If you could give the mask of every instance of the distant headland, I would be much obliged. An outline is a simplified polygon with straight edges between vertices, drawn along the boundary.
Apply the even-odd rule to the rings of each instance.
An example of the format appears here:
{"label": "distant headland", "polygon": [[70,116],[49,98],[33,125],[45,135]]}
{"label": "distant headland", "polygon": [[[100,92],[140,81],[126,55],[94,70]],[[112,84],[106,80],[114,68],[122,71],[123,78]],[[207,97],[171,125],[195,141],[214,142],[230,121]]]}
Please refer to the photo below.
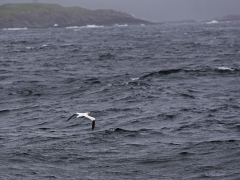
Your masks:
{"label": "distant headland", "polygon": [[215,20],[223,22],[224,21],[240,21],[240,15],[225,15],[227,16],[223,16],[221,17],[215,18]]}
{"label": "distant headland", "polygon": [[144,20],[138,19],[126,13],[113,10],[106,9],[94,10],[90,10],[79,7],[63,7],[59,5],[55,4],[29,3],[22,3],[20,4],[5,4],[0,6],[0,28],[24,28],[22,27],[31,28],[36,28],[63,27],[76,26],[99,25],[104,25],[127,24],[131,25],[148,24],[152,24],[154,23]]}

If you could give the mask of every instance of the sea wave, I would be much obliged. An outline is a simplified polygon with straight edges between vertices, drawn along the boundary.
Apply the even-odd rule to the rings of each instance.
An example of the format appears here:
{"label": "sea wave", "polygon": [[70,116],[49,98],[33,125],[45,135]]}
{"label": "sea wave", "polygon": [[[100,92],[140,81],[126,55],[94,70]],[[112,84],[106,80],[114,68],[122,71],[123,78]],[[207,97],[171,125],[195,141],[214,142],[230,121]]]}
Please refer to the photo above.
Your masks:
{"label": "sea wave", "polygon": [[[120,179],[179,179],[239,179],[238,156],[239,158],[240,106],[239,78],[240,73],[239,52],[239,22],[225,24],[224,22],[213,26],[203,23],[142,26],[129,26],[125,28],[114,27],[94,29],[90,28],[71,30],[65,28],[31,29],[20,31],[1,31],[0,62],[0,164],[0,179],[44,179],[48,178],[67,179],[79,179],[79,173],[83,179],[116,179],[116,175]],[[92,132],[91,123],[88,119],[78,118],[65,122],[74,112],[89,112],[96,118],[95,128]]]}
{"label": "sea wave", "polygon": [[86,26],[70,26],[65,28],[68,29],[73,29],[86,28],[102,28],[105,26],[101,25],[103,26],[93,25],[88,25]]}
{"label": "sea wave", "polygon": [[213,20],[209,22],[206,22],[206,24],[215,24],[220,23],[218,21],[214,20]]}
{"label": "sea wave", "polygon": [[3,28],[3,30],[7,30],[6,31],[8,30],[10,31],[21,30],[27,30],[29,28],[25,27],[23,28]]}
{"label": "sea wave", "polygon": [[218,68],[210,67],[201,67],[203,68],[193,69],[165,69],[149,73],[140,77],[140,79],[143,79],[155,76],[166,76],[175,74],[184,73],[189,73],[194,74],[192,73],[200,74],[204,74],[208,73],[210,74],[214,72],[220,72],[224,71],[227,72],[231,72],[235,71],[236,72],[240,72],[238,71],[240,70],[227,67],[216,67]]}

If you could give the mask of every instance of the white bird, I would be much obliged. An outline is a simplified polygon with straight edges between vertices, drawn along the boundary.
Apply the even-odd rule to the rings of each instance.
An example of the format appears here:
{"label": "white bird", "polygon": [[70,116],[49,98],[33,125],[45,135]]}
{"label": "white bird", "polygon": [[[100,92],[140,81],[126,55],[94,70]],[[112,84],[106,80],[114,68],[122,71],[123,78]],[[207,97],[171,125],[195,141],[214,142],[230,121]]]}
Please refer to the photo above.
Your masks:
{"label": "white bird", "polygon": [[95,124],[95,118],[88,115],[90,115],[90,112],[85,112],[87,113],[76,113],[72,115],[72,116],[67,119],[67,121],[76,116],[76,118],[86,117],[87,118],[91,120],[92,122],[92,130],[94,130]]}

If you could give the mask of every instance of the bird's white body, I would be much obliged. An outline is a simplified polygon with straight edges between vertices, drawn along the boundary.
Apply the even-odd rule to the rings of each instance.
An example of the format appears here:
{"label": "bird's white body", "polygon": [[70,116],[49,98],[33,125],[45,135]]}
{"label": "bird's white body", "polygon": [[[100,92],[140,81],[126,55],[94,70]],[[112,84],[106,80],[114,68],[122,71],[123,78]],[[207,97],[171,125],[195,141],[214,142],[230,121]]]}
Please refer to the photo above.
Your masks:
{"label": "bird's white body", "polygon": [[96,120],[95,119],[95,118],[88,115],[88,113],[75,113],[77,116],[77,118],[85,117],[91,120],[92,121]]}
{"label": "bird's white body", "polygon": [[75,116],[78,118],[85,117],[91,120],[92,122],[92,131],[94,129],[95,125],[95,118],[88,115],[90,115],[90,112],[85,112],[87,113],[77,113],[73,114],[70,118],[69,117],[67,121],[74,117]]}

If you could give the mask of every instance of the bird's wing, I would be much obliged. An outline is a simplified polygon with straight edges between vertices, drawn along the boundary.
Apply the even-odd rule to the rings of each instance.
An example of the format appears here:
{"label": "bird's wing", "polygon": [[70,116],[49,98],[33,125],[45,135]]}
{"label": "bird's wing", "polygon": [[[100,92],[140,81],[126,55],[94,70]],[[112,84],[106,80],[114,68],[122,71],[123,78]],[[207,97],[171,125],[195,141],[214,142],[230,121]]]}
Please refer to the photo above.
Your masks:
{"label": "bird's wing", "polygon": [[84,114],[84,116],[92,121],[96,120],[95,119],[95,118],[90,116],[86,114]]}
{"label": "bird's wing", "polygon": [[77,114],[73,114],[72,116],[67,119],[67,121],[68,121],[75,116],[77,116]]}
{"label": "bird's wing", "polygon": [[92,130],[94,130],[95,124],[95,120],[93,120],[92,123]]}

